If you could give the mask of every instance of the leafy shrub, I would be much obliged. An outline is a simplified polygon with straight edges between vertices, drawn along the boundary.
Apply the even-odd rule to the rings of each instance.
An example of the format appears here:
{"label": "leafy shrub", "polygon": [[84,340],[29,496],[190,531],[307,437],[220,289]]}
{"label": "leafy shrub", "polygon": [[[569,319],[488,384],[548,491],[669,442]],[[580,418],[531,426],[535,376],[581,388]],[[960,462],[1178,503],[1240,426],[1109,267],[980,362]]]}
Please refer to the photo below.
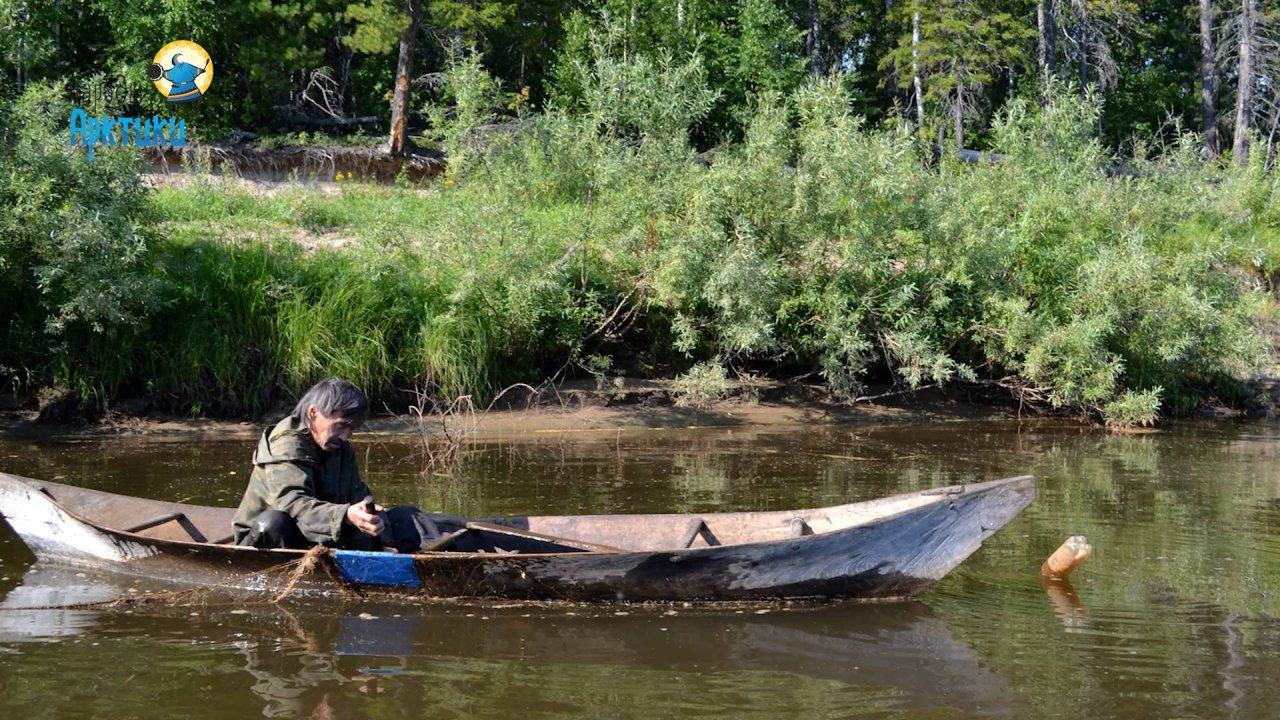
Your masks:
{"label": "leafy shrub", "polygon": [[[694,364],[674,385],[691,402],[706,403],[724,391],[724,365],[817,369],[837,396],[854,399],[872,377],[911,387],[973,381],[1017,388],[1028,398],[1114,424],[1132,425],[1188,410],[1208,394],[1227,398],[1268,356],[1263,327],[1274,313],[1258,279],[1274,262],[1269,240],[1278,236],[1274,178],[1256,165],[1231,174],[1201,160],[1190,138],[1125,159],[1110,157],[1095,140],[1096,100],[1059,88],[1044,104],[1013,102],[992,133],[1003,160],[973,164],[923,157],[905,127],[866,127],[838,79],[816,79],[792,95],[758,94],[742,141],[696,158],[687,136],[712,98],[694,56],[653,58],[615,52],[604,38],[574,69],[577,98],[470,152],[490,85],[476,63],[459,65],[451,97],[474,99],[438,126],[463,163],[446,180],[423,190],[348,184],[328,195],[299,188],[262,196],[218,184],[145,193],[128,154],[103,152],[90,165],[53,130],[64,114],[55,88],[32,90],[6,127],[0,178],[0,297],[16,310],[0,331],[0,365],[11,384],[148,388],[165,407],[221,413],[255,412],[267,407],[273,392],[298,390],[322,375],[341,373],[383,397],[424,386],[443,400],[466,394],[481,399],[508,382],[549,377],[575,365],[661,375]],[[350,240],[348,248],[303,251],[295,240],[331,234]]]}
{"label": "leafy shrub", "polygon": [[711,361],[697,364],[671,382],[671,391],[676,399],[676,404],[702,408],[707,408],[727,395],[727,376],[724,367],[718,362]]}
{"label": "leafy shrub", "polygon": [[435,139],[439,140],[449,160],[447,172],[451,177],[457,175],[474,161],[474,156],[483,152],[484,148],[480,132],[481,128],[495,119],[493,108],[500,103],[498,84],[480,65],[481,59],[478,53],[470,52],[461,56],[454,56],[442,74],[443,84],[442,102],[427,106],[427,114]]}
{"label": "leafy shrub", "polygon": [[26,376],[31,382],[53,381],[75,386],[79,380],[92,378],[83,391],[111,391],[128,377],[130,369],[106,348],[131,344],[145,325],[147,312],[158,302],[158,280],[150,270],[151,255],[145,191],[138,178],[139,159],[128,151],[99,151],[91,162],[84,151],[69,147],[66,131],[58,130],[71,111],[61,85],[32,84],[12,106],[0,109],[0,222],[0,301],[9,316],[0,331],[0,369],[15,382]]}

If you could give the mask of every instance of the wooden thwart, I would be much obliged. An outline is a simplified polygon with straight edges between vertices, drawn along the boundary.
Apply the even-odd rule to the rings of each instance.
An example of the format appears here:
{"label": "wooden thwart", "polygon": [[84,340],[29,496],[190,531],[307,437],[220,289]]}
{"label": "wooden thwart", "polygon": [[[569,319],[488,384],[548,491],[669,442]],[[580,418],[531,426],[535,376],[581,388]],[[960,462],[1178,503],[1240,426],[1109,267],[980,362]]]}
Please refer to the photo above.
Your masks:
{"label": "wooden thwart", "polygon": [[125,532],[137,533],[172,522],[177,522],[190,539],[196,542],[206,542],[207,538],[204,535],[184,513],[179,511],[174,511],[155,516],[121,529]]}
{"label": "wooden thwart", "polygon": [[717,546],[721,544],[703,518],[693,518],[688,525],[686,530],[679,544],[680,548],[685,549],[690,548],[697,536],[701,535],[708,546]]}
{"label": "wooden thwart", "polygon": [[620,548],[586,542],[580,540],[548,535],[527,530],[493,523],[478,521],[472,521],[466,523],[466,529],[481,531],[503,535],[573,548],[588,552],[614,553],[621,552]]}
{"label": "wooden thwart", "polygon": [[423,546],[418,552],[437,552],[445,549],[460,537],[470,531],[465,527],[456,531],[443,535]]}
{"label": "wooden thwart", "polygon": [[168,512],[148,519],[123,528],[124,532],[135,533],[172,521],[185,519],[185,514],[180,512]]}

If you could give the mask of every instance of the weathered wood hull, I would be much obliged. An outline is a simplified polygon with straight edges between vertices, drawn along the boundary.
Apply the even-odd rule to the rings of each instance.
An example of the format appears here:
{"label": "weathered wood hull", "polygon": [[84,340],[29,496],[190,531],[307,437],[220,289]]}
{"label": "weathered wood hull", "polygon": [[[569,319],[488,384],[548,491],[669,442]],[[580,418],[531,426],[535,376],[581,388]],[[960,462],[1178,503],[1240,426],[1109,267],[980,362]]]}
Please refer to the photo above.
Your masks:
{"label": "weathered wood hull", "polygon": [[[939,489],[858,504],[784,513],[575,517],[511,518],[493,521],[510,528],[555,528],[566,537],[586,537],[590,543],[615,546],[599,551],[501,553],[458,550],[405,555],[334,550],[306,577],[292,578],[271,570],[299,559],[303,551],[265,551],[208,541],[220,523],[229,523],[230,511],[134,498],[0,474],[0,512],[39,558],[99,566],[133,575],[183,583],[271,591],[294,579],[298,591],[309,592],[353,588],[362,592],[410,598],[490,598],[616,602],[751,601],[790,599],[901,599],[923,592],[980,547],[981,542],[1016,517],[1034,498],[1034,479],[1025,477]],[[627,549],[634,528],[676,526],[693,519],[706,529],[706,547],[683,547],[673,538],[668,549]],[[727,536],[757,527],[763,540],[715,544],[715,526]],[[790,517],[793,527],[807,528],[806,520],[823,531],[782,537],[773,528]],[[833,520],[856,519],[846,526],[825,526]]]}

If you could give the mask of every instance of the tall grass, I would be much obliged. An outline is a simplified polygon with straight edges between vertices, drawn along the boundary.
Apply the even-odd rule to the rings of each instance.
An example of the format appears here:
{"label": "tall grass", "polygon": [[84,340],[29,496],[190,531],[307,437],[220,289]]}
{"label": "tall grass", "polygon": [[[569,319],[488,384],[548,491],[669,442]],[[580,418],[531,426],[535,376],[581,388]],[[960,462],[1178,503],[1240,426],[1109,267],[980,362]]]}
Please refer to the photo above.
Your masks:
{"label": "tall grass", "polygon": [[[219,386],[246,390],[224,398],[227,408],[269,395],[270,388],[293,390],[329,373],[343,375],[382,395],[407,397],[424,386],[442,398],[473,393],[480,400],[500,384],[565,363],[568,341],[579,333],[568,277],[578,265],[551,257],[561,250],[542,233],[551,220],[542,209],[528,212],[455,191],[414,191],[346,183],[336,194],[298,190],[256,195],[234,185],[206,183],[195,188],[160,189],[153,196],[153,205],[164,211],[166,240],[156,248],[171,289],[204,308],[177,303],[151,327],[155,344],[173,349],[165,357],[192,359],[154,370],[170,397],[195,399],[227,395]],[[238,329],[220,338],[205,322]],[[322,246],[307,252],[294,241],[301,236]],[[182,324],[181,315],[199,313],[198,323]],[[324,246],[336,237],[348,244],[340,249]],[[206,399],[197,410],[216,411]],[[210,222],[221,237],[210,237]]]}

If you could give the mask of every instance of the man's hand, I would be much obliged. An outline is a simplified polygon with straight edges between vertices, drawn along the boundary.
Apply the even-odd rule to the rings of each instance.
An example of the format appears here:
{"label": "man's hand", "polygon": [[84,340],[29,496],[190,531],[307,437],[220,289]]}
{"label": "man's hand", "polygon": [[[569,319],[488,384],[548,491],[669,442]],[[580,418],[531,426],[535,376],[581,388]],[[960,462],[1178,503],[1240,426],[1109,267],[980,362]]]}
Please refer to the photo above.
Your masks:
{"label": "man's hand", "polygon": [[366,510],[364,503],[356,503],[349,506],[346,515],[347,521],[358,530],[373,537],[379,537],[383,526],[383,522],[380,513],[386,509],[381,506],[375,504],[375,512],[371,513]]}

